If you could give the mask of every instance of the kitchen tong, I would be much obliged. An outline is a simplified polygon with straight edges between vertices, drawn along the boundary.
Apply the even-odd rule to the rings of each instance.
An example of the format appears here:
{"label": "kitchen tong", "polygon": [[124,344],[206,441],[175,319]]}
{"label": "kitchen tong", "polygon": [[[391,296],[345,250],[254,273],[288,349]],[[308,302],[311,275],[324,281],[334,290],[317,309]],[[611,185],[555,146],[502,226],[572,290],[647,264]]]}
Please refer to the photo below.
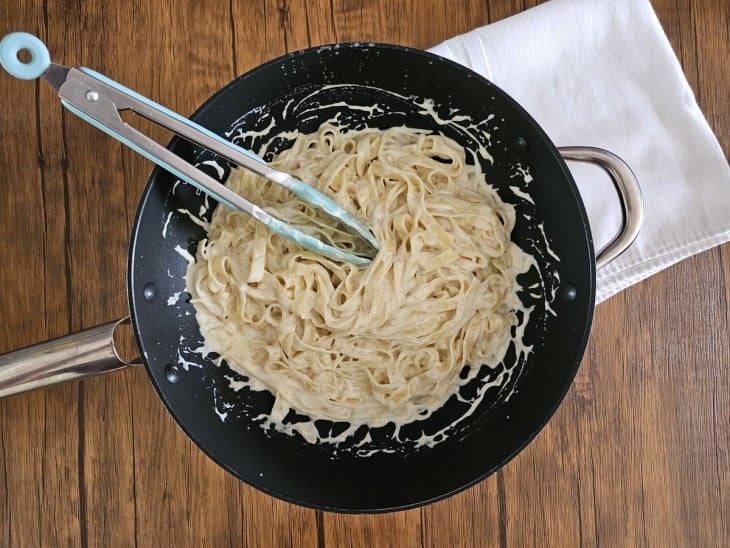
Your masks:
{"label": "kitchen tong", "polygon": [[[52,63],[48,50],[41,40],[27,33],[16,32],[7,35],[0,42],[0,64],[9,73],[19,79],[30,80],[42,77],[56,89],[64,107],[182,180],[193,185],[226,206],[246,213],[267,226],[270,230],[309,250],[334,260],[362,266],[369,264],[378,249],[378,243],[370,231],[359,223],[351,214],[321,192],[286,173],[274,169],[258,156],[226,140],[209,130],[97,72],[84,67],[72,68]],[[216,154],[273,182],[286,188],[306,202],[319,208],[349,231],[366,242],[368,251],[358,254],[328,244],[278,219],[242,197],[146,135],[123,121],[119,112],[129,110]],[[18,58],[18,53],[24,50],[30,52],[31,60],[25,63]]]}

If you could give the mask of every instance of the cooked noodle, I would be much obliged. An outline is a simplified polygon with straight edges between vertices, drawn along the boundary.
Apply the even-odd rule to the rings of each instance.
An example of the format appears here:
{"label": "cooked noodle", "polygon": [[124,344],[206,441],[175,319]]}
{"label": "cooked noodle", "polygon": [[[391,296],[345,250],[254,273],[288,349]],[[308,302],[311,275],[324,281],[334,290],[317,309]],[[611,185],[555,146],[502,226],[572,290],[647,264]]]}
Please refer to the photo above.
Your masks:
{"label": "cooked noodle", "polygon": [[[371,228],[381,247],[371,265],[362,268],[327,260],[283,239],[247,215],[218,205],[211,222],[207,239],[199,243],[195,262],[187,270],[187,284],[206,345],[223,357],[232,369],[258,382],[277,397],[273,414],[280,421],[289,409],[313,418],[379,426],[387,422],[406,423],[422,417],[442,405],[461,385],[459,374],[465,364],[497,366],[505,355],[518,305],[516,275],[525,268],[525,255],[510,239],[515,217],[513,207],[502,202],[495,191],[487,185],[480,168],[466,163],[464,149],[451,139],[408,128],[344,132],[326,124],[315,134],[298,136],[291,148],[278,155],[271,165],[323,190]],[[313,210],[285,190],[243,170],[233,170],[226,185],[278,217],[303,228],[308,225],[340,245],[347,245],[347,235],[318,224]]]}

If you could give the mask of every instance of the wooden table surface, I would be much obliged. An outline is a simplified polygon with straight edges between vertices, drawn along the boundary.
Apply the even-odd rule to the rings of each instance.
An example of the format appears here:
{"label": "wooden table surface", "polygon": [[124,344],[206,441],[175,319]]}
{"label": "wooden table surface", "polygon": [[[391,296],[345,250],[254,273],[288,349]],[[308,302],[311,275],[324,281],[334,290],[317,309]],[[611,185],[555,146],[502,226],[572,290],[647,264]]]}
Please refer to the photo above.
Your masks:
{"label": "wooden table surface", "polygon": [[[730,546],[730,355],[728,335],[730,292],[730,245],[692,257],[598,306],[590,343],[577,378],[558,412],[536,440],[501,471],[465,492],[429,507],[384,515],[354,516],[325,513],[283,503],[242,484],[205,457],[182,433],[160,403],[143,367],[0,400],[0,546],[421,546]],[[17,81],[2,73],[0,77],[0,184],[4,189],[0,207],[4,259],[0,268],[0,353],[126,315],[125,274],[130,227],[151,165],[64,110],[48,85]],[[3,4],[0,34],[22,29],[40,35],[60,64],[90,66],[186,114],[235,76],[286,51],[337,41],[375,40],[426,48],[452,36],[521,11],[538,2],[530,0],[411,1],[363,0],[251,0],[84,2],[20,0]],[[729,58],[730,4],[724,0],[652,0],[701,106],[727,154],[730,149]]]}

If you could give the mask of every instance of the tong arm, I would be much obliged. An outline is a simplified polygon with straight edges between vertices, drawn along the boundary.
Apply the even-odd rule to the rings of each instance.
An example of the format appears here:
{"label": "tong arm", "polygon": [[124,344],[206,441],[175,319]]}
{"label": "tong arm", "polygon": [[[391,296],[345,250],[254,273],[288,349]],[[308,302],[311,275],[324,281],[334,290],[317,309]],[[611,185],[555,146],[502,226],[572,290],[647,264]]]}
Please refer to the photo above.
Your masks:
{"label": "tong arm", "polygon": [[327,196],[309,185],[273,168],[257,155],[227,140],[198,124],[91,69],[80,68],[84,75],[92,78],[104,87],[106,96],[112,100],[118,110],[131,110],[137,114],[144,117],[182,137],[207,149],[226,159],[286,188],[302,199],[318,207],[330,216],[340,221],[353,230],[376,250],[380,247],[374,236],[355,219],[349,212],[342,208]]}
{"label": "tong arm", "polygon": [[[178,178],[199,188],[232,209],[243,211],[263,223],[270,229],[284,237],[329,258],[358,265],[368,265],[371,259],[358,256],[329,245],[275,218],[258,206],[245,199],[135,128],[122,120],[119,111],[128,109],[144,116],[144,110],[133,96],[129,96],[88,74],[78,69],[70,69],[67,80],[60,86],[59,95],[63,105],[75,114],[168,171]],[[159,116],[156,112],[152,121]]]}

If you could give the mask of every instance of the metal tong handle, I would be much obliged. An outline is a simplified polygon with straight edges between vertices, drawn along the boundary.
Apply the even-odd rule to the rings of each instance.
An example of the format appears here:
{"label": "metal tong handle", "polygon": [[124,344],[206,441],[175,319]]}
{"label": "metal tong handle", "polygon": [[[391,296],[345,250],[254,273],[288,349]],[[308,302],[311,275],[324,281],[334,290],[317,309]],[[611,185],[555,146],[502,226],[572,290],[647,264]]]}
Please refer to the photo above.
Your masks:
{"label": "metal tong handle", "polygon": [[[371,259],[352,254],[327,244],[281,221],[234,192],[121,119],[119,111],[130,110],[213,152],[282,186],[352,229],[377,252],[378,244],[374,236],[349,213],[328,197],[303,182],[272,168],[260,157],[224,139],[205,128],[95,71],[86,68],[74,69],[52,64],[46,47],[37,37],[24,33],[12,33],[0,41],[0,63],[10,74],[23,79],[32,79],[44,75],[57,89],[63,105],[73,113],[121,142],[182,180],[195,186],[231,208],[247,213],[281,236],[304,247],[329,258],[358,265],[367,265]],[[31,51],[31,62],[23,63],[17,57],[18,52],[24,49]]]}
{"label": "metal tong handle", "polygon": [[[308,249],[335,260],[361,265],[369,264],[370,260],[341,250],[299,230],[269,214],[261,208],[245,199],[152,139],[124,122],[119,115],[120,110],[131,110],[195,143],[205,146],[202,138],[213,134],[192,122],[182,123],[178,114],[169,118],[167,112],[173,113],[149,100],[141,101],[128,93],[123,87],[88,69],[71,69],[68,78],[58,91],[64,106],[72,112],[165,169],[182,180],[194,185],[231,208],[245,212],[278,234]],[[270,168],[264,170],[261,164],[242,152],[233,155],[233,145],[225,141],[223,145],[209,138],[205,142],[217,144],[213,151],[229,159],[233,156],[247,160],[243,167],[255,166],[258,174],[266,173],[266,178],[293,190],[297,189],[300,196],[317,206],[332,200],[308,186],[306,192],[302,190],[303,183],[296,184],[294,178]],[[346,224],[351,225],[355,222],[347,212],[335,205],[329,209]]]}

